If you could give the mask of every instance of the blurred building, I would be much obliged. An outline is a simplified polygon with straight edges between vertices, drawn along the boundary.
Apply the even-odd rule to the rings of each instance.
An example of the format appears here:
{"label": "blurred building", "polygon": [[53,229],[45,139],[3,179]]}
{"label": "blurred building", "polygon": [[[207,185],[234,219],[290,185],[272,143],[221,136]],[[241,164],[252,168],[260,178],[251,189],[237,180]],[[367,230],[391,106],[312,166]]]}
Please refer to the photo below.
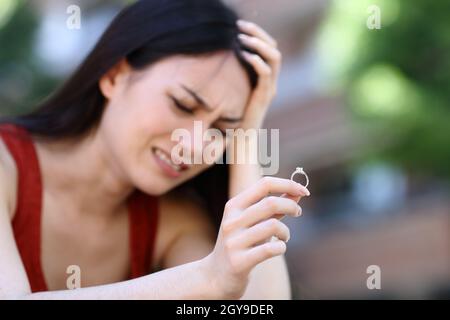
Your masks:
{"label": "blurred building", "polygon": [[[241,7],[248,18],[258,22],[276,37],[285,59],[280,82],[279,95],[267,118],[266,124],[268,128],[280,129],[280,177],[289,177],[296,166],[303,166],[310,176],[312,197],[303,201],[304,216],[297,220],[288,220],[292,235],[287,254],[295,298],[412,298],[449,297],[450,287],[450,205],[447,186],[400,168],[392,167],[388,164],[369,164],[358,169],[351,169],[352,163],[358,163],[361,156],[368,152],[385,148],[392,142],[386,135],[375,128],[354,121],[341,95],[327,93],[323,85],[326,80],[322,74],[322,66],[318,60],[316,36],[322,20],[326,13],[328,1],[246,1]],[[370,265],[378,265],[381,270],[381,290],[369,290],[366,284],[367,278],[371,275],[365,272]],[[333,52],[329,52],[329,59],[333,60]]]}

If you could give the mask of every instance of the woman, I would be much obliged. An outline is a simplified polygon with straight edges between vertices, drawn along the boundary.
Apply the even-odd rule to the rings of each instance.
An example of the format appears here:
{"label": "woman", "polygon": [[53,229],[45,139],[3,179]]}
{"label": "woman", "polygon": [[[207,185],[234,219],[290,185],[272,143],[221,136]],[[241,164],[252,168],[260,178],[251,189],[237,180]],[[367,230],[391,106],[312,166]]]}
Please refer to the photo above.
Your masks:
{"label": "woman", "polygon": [[[176,163],[170,155],[175,144],[171,139],[171,132],[181,128],[192,131],[194,122],[199,120],[205,129],[260,129],[276,87],[281,57],[274,40],[257,25],[247,22],[237,22],[236,14],[217,0],[142,0],[124,9],[112,23],[91,53],[64,86],[32,113],[2,121],[0,147],[0,298],[58,299],[65,298],[100,299],[183,299],[290,298],[289,280],[283,256],[289,236],[289,229],[277,219],[282,215],[298,216],[301,210],[297,203],[309,190],[287,179],[260,177],[259,166],[250,164],[222,165]],[[78,270],[82,288],[68,290],[73,270]],[[195,143],[184,147],[183,153],[201,152],[206,145]],[[233,154],[245,148],[238,143],[229,140],[227,150]],[[217,231],[209,214],[216,214]],[[285,194],[281,197],[268,196],[272,193]],[[266,241],[276,235],[279,241]]]}

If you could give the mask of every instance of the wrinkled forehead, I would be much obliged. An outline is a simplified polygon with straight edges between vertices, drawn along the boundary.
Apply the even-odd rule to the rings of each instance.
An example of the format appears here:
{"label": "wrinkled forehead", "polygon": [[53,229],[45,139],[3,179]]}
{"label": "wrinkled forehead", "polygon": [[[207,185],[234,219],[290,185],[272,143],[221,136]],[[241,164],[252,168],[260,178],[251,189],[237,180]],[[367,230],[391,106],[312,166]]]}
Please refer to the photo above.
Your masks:
{"label": "wrinkled forehead", "polygon": [[246,72],[232,52],[223,52],[210,55],[192,57],[182,56],[174,57],[173,61],[173,69],[171,75],[174,84],[182,84],[188,87],[194,91],[200,96],[213,108],[223,108],[227,114],[238,116],[242,114],[251,91],[250,86]]}

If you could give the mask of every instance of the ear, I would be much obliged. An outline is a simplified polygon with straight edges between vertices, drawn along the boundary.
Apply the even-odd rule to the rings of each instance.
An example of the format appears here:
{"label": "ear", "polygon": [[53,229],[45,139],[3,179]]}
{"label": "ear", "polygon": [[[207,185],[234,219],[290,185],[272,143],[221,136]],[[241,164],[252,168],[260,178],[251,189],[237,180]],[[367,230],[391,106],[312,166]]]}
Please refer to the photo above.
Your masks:
{"label": "ear", "polygon": [[100,78],[99,83],[99,88],[103,95],[107,99],[111,99],[117,91],[121,84],[123,84],[127,78],[131,70],[131,68],[126,60],[122,59],[121,61],[114,66],[105,74]]}

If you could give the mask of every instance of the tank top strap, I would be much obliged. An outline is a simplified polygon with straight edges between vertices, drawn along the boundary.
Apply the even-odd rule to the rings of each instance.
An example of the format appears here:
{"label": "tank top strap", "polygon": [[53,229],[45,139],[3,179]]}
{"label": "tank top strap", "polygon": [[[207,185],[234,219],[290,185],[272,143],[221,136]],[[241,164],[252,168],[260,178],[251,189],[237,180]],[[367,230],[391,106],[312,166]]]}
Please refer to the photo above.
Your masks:
{"label": "tank top strap", "polygon": [[42,199],[42,183],[38,158],[33,141],[28,133],[24,128],[11,124],[2,124],[0,127],[0,135],[16,163],[18,179],[17,198],[16,211],[12,223],[14,233],[17,246],[27,273],[32,292],[43,291],[47,290],[40,262],[41,246],[41,221]]}
{"label": "tank top strap", "polygon": [[158,199],[157,197],[145,194],[139,191],[135,191],[130,197],[128,203],[128,208],[130,228],[130,242],[131,264],[131,270],[130,277],[135,278],[149,274],[152,271],[151,268],[155,246],[158,220]]}
{"label": "tank top strap", "polygon": [[[18,177],[17,203],[16,210],[12,223],[13,230],[17,246],[26,271],[32,292],[48,291],[41,263],[41,222],[42,200],[42,180],[38,156],[31,136],[24,128],[11,124],[1,124],[0,129],[0,136],[7,147],[16,164]],[[150,274],[156,238],[156,233],[158,222],[158,198],[138,191],[134,191],[127,201],[129,224],[130,268],[130,279]]]}

